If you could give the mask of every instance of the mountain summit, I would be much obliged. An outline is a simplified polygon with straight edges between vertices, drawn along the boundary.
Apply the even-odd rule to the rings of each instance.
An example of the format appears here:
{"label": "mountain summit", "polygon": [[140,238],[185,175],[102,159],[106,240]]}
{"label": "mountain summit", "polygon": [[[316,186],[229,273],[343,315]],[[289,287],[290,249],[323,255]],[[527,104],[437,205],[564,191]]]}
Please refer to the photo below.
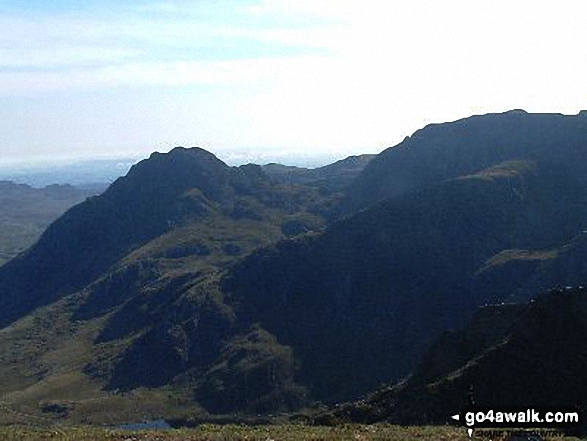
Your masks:
{"label": "mountain summit", "polygon": [[[229,167],[211,153],[199,148],[183,148],[179,147],[166,154],[157,153],[133,166],[127,175],[118,179],[102,194],[88,199],[67,212],[47,229],[38,242],[29,250],[0,269],[0,323],[5,324],[38,306],[47,304],[62,296],[77,291],[96,279],[120,259],[154,239],[182,226],[219,214],[230,218],[256,216],[255,211],[250,205],[260,204],[270,208],[291,206],[285,210],[295,210],[300,204],[294,201],[295,190],[288,196],[279,185],[272,184],[259,166]],[[304,189],[297,193],[305,192],[311,201],[313,191]]]}
{"label": "mountain summit", "polygon": [[546,164],[551,163],[553,167],[562,166],[568,167],[582,161],[587,133],[587,122],[583,115],[531,114],[521,110],[513,110],[503,113],[473,116],[449,123],[431,124],[417,131],[398,145],[385,150],[369,163],[364,173],[359,177],[350,190],[343,205],[347,211],[354,211],[378,201],[410,191],[431,186],[446,180],[473,174],[506,161],[516,160],[537,161]]}

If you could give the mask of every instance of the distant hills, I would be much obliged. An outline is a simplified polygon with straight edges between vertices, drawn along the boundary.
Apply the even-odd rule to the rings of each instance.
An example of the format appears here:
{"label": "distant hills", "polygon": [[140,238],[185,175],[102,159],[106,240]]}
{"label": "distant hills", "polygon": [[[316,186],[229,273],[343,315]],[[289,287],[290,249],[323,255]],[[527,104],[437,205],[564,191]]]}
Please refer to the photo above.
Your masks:
{"label": "distant hills", "polygon": [[[413,372],[409,380],[370,396],[367,411],[350,407],[346,417],[411,422],[440,422],[445,411],[459,406],[465,386],[474,381],[481,397],[490,384],[501,389],[487,398],[505,399],[516,391],[484,377],[501,359],[487,358],[487,366],[468,372],[470,359],[483,359],[510,335],[536,340],[540,330],[523,321],[512,335],[509,328],[542,304],[545,316],[560,317],[580,308],[584,290],[554,293],[525,307],[527,301],[552,287],[583,284],[587,263],[584,253],[587,221],[587,120],[584,114],[569,116],[512,111],[428,126],[377,156],[352,157],[320,169],[290,168],[278,165],[230,167],[206,150],[177,148],[166,154],[155,154],[136,165],[102,194],[75,206],[52,224],[33,247],[0,268],[0,399],[19,409],[79,421],[104,422],[163,417],[181,419],[266,414],[355,399]],[[515,360],[516,373],[532,379],[531,367]],[[569,389],[583,381],[582,374],[570,367],[574,376]],[[427,411],[422,421],[416,414],[421,399]],[[446,330],[461,328],[457,334],[437,340]],[[404,414],[393,404],[397,397],[406,403]],[[546,342],[531,357],[555,347]],[[576,363],[569,348],[563,363]],[[479,306],[518,302],[514,307]],[[527,380],[528,400],[536,382]],[[575,328],[582,329],[579,311]]]}
{"label": "distant hills", "polygon": [[81,189],[93,191],[97,193],[102,191],[117,178],[126,174],[134,163],[138,161],[137,157],[131,156],[116,158],[72,158],[53,161],[43,161],[39,159],[27,161],[0,162],[0,180],[12,181],[17,183],[26,184],[36,188],[40,188],[50,185],[59,184],[63,185],[68,184]]}
{"label": "distant hills", "polygon": [[285,166],[280,164],[272,163],[262,166],[264,172],[272,179],[285,184],[303,184],[317,187],[326,192],[339,191],[347,187],[363,170],[367,165],[376,155],[363,154],[365,155],[352,156],[325,166],[310,169],[310,168],[291,166]]}
{"label": "distant hills", "polygon": [[33,188],[24,184],[18,184],[8,181],[0,181],[0,264],[4,263],[23,251],[34,243],[49,224],[60,216],[69,208],[81,202],[93,192],[78,189],[68,185],[52,185],[42,188]]}

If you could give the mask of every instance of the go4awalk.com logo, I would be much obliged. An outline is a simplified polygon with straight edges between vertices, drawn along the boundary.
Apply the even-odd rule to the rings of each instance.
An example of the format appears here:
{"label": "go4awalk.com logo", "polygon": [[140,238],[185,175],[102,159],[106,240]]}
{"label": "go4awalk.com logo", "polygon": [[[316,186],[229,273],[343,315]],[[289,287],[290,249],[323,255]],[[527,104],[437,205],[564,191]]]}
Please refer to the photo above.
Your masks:
{"label": "go4awalk.com logo", "polygon": [[571,429],[580,427],[582,424],[582,417],[581,413],[578,409],[526,408],[511,408],[503,409],[472,407],[465,411],[451,416],[451,419],[460,423],[465,426],[470,437],[472,436],[475,429],[480,428],[491,428],[500,429],[504,428],[531,429],[536,429],[540,428],[549,429]]}

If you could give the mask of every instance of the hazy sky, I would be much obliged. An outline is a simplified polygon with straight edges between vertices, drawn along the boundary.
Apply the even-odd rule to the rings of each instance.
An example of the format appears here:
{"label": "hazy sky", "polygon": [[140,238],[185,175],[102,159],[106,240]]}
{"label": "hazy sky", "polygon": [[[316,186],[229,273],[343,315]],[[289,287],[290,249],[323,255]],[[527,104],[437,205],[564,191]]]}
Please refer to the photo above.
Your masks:
{"label": "hazy sky", "polygon": [[453,120],[473,114],[521,108],[534,112],[576,113],[587,106],[587,1],[495,0],[370,0],[365,2],[340,0],[243,1],[229,0],[158,1],[72,0],[27,1],[0,0],[0,157],[113,154],[165,151],[177,145],[202,146],[230,160],[274,158],[280,153],[343,156],[347,154],[381,151],[429,122]]}

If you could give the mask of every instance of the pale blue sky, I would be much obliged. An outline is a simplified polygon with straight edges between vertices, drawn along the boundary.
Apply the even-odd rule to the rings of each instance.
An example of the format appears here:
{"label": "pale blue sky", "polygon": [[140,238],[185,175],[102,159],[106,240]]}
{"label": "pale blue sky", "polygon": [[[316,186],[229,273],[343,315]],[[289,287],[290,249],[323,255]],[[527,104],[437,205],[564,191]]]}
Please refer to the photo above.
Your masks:
{"label": "pale blue sky", "polygon": [[427,123],[451,120],[477,113],[523,108],[529,111],[575,113],[587,106],[587,66],[585,56],[587,2],[580,0],[545,1],[541,0],[416,0],[404,1],[298,0],[94,1],[37,1],[21,2],[0,0],[0,160],[37,156],[146,154],[155,150],[166,151],[175,146],[201,146],[235,162],[251,159],[260,162],[296,155],[341,157],[352,153],[379,152]]}

